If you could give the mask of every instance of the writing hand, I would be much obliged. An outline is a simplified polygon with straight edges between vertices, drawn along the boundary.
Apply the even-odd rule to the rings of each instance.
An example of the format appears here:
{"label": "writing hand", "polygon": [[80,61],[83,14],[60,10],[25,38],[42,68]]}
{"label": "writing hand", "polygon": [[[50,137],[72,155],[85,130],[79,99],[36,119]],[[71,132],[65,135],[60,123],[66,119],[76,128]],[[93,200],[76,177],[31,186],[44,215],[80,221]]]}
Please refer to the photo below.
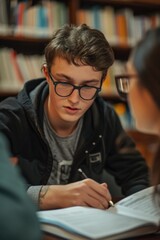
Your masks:
{"label": "writing hand", "polygon": [[103,183],[104,184],[100,184],[93,180],[88,178],[81,181],[65,185],[57,185],[43,186],[46,190],[45,194],[42,194],[42,196],[40,199],[40,208],[43,209],[49,209],[62,208],[74,206],[87,206],[102,209],[107,209],[109,206],[109,201],[111,200],[111,196],[107,187],[107,184]]}

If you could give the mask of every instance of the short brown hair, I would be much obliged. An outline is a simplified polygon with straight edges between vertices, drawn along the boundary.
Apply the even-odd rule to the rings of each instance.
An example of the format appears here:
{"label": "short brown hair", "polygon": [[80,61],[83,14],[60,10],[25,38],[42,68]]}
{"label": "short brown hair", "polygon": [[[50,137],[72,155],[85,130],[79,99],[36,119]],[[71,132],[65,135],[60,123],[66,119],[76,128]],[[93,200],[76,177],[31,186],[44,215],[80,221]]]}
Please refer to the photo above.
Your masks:
{"label": "short brown hair", "polygon": [[91,66],[97,71],[102,71],[103,75],[102,78],[104,79],[107,73],[108,68],[113,64],[114,60],[114,56],[113,51],[105,37],[103,33],[96,29],[91,28],[85,24],[79,26],[71,25],[66,24],[56,31],[53,36],[51,40],[45,49],[45,57],[48,68],[50,70],[56,56],[61,57],[65,59],[70,63],[77,65],[79,65],[78,62],[79,60],[82,64]]}

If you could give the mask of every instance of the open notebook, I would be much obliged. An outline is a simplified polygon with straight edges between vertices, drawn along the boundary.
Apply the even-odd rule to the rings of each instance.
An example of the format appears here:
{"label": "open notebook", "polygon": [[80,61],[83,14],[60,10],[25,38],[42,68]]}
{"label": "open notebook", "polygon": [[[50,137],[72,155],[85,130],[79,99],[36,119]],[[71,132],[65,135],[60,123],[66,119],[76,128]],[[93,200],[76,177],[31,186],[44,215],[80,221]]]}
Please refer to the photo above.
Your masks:
{"label": "open notebook", "polygon": [[160,227],[160,209],[156,204],[153,198],[153,193],[154,187],[151,187],[144,190],[138,192],[130,196],[125,198],[117,203],[112,207],[107,210],[102,210],[86,207],[72,207],[61,209],[55,210],[41,211],[37,212],[38,217],[42,227],[43,231],[48,232],[66,239],[80,240],[91,239],[103,239],[112,240],[121,239],[158,232]]}

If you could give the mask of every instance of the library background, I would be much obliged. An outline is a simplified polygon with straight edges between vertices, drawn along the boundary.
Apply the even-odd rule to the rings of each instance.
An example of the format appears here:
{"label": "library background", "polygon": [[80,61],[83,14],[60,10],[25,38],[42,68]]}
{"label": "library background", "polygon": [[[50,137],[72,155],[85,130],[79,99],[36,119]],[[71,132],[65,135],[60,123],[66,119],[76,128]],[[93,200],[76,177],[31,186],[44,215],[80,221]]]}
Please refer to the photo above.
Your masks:
{"label": "library background", "polygon": [[42,76],[41,67],[44,61],[44,57],[43,52],[46,45],[52,37],[53,31],[66,23],[78,24],[85,23],[92,27],[99,29],[103,32],[113,48],[116,60],[113,66],[110,68],[108,76],[103,85],[102,94],[103,98],[113,104],[121,120],[124,127],[135,141],[138,148],[144,156],[149,166],[151,167],[154,153],[157,141],[157,137],[139,132],[134,128],[134,122],[130,113],[128,104],[120,99],[116,90],[114,79],[115,74],[124,74],[124,66],[127,59],[132,48],[135,44],[143,35],[147,29],[160,25],[160,0],[70,0],[32,0],[1,0],[0,3],[0,89],[0,101],[9,96],[14,96],[23,86],[24,82],[34,78],[38,78]]}

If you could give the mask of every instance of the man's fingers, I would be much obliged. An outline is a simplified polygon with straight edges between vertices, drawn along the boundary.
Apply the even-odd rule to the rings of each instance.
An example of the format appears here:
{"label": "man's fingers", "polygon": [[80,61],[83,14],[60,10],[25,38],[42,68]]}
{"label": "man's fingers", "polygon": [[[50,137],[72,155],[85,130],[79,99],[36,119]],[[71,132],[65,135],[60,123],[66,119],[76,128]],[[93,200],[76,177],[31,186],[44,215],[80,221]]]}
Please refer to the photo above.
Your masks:
{"label": "man's fingers", "polygon": [[86,204],[84,205],[91,207],[101,209],[107,209],[109,206],[108,201],[101,201],[98,199],[92,197],[94,196],[90,196],[88,195],[84,203]]}
{"label": "man's fingers", "polygon": [[88,196],[88,198],[87,205],[89,200],[92,207],[107,209],[109,204],[108,203],[110,199],[111,201],[111,196],[108,190],[108,188],[106,188],[106,185],[102,185],[90,179],[86,179],[88,180],[85,180],[85,184],[87,185],[87,189],[86,187],[85,191]]}

